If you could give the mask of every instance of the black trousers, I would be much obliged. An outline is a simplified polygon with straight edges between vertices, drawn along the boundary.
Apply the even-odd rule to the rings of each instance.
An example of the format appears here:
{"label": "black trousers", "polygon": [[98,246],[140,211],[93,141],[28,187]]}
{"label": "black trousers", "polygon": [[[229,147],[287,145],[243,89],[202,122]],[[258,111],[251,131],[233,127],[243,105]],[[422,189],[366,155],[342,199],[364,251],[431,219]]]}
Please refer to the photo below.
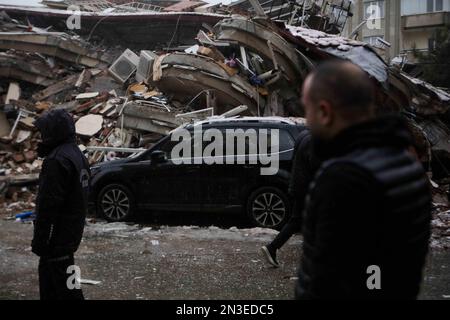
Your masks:
{"label": "black trousers", "polygon": [[70,276],[73,276],[73,273],[67,273],[68,266],[74,265],[74,254],[58,258],[47,258],[41,257],[39,263],[39,278],[40,300],[85,300],[81,289],[69,288],[67,281]]}
{"label": "black trousers", "polygon": [[299,213],[297,209],[294,205],[293,213],[290,219],[278,234],[275,238],[268,246],[272,249],[277,250],[281,248],[291,237],[294,234],[301,231],[302,225],[302,216],[300,212]]}

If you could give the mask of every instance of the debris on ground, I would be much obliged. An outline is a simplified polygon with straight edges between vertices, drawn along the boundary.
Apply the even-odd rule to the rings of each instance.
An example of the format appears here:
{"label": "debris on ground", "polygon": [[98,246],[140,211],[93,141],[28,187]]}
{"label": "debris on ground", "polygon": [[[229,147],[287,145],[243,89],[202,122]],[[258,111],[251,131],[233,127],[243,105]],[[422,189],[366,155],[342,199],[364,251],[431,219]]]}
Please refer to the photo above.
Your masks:
{"label": "debris on ground", "polygon": [[447,201],[438,202],[440,199],[435,197],[433,204],[432,215],[432,223],[431,221],[432,234],[430,242],[430,246],[435,249],[450,249],[450,207]]}

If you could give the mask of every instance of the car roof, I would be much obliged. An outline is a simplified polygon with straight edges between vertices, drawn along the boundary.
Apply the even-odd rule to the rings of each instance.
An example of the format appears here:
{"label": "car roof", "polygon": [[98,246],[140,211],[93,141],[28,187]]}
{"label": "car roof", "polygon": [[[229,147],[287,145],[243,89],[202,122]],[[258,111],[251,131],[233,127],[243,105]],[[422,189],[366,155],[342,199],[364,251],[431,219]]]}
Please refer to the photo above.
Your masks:
{"label": "car roof", "polygon": [[196,122],[190,125],[193,127],[201,125],[207,125],[226,124],[249,123],[272,124],[293,125],[293,126],[301,124],[305,124],[302,118],[288,118],[275,116],[265,117],[252,117],[248,116],[244,117],[237,116],[235,117],[226,118],[216,117],[212,117],[208,119]]}

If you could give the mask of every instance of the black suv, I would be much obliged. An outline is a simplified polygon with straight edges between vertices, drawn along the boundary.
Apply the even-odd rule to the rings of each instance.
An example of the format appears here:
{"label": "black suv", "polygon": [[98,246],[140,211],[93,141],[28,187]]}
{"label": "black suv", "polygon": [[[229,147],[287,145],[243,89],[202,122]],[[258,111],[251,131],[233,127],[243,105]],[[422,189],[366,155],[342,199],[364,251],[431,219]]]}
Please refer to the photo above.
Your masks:
{"label": "black suv", "polygon": [[[171,153],[174,147],[179,141],[172,141],[172,136],[179,128],[173,131],[148,150],[124,159],[101,163],[92,167],[92,184],[90,202],[100,214],[110,221],[118,221],[129,220],[139,209],[196,212],[200,211],[213,212],[239,211],[247,214],[256,226],[274,228],[280,228],[289,219],[291,206],[287,193],[294,152],[295,140],[304,126],[285,118],[269,117],[244,117],[238,118],[214,119],[195,123],[180,128],[192,133],[190,142],[191,148],[200,142],[195,139],[194,132],[203,133],[210,129],[223,133],[225,138],[229,131],[236,132],[240,129],[246,132],[257,132],[257,144],[261,139],[259,134],[269,133],[267,144],[271,147],[270,133],[276,131],[278,135],[278,169],[276,173],[271,175],[261,175],[261,169],[269,165],[248,161],[252,158],[264,155],[275,156],[269,147],[264,154],[259,152],[264,148],[258,148],[257,154],[253,153],[255,140],[245,139],[245,149],[234,146],[234,155],[211,154],[219,159],[223,156],[223,163],[206,164],[202,156],[201,164],[193,160],[191,164],[186,163],[178,164],[180,159],[171,158]],[[203,149],[210,141],[200,141]],[[187,155],[181,154],[183,158]]]}

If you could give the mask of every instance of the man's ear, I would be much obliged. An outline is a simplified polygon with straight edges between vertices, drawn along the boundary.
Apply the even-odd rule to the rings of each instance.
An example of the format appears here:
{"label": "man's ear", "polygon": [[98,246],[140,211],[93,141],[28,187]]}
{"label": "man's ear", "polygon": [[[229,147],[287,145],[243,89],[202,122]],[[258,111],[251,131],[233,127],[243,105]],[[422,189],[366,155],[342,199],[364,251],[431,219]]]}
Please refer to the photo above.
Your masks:
{"label": "man's ear", "polygon": [[319,104],[319,118],[322,125],[327,126],[328,126],[333,122],[334,116],[333,110],[330,103],[329,102],[325,100],[321,100]]}

